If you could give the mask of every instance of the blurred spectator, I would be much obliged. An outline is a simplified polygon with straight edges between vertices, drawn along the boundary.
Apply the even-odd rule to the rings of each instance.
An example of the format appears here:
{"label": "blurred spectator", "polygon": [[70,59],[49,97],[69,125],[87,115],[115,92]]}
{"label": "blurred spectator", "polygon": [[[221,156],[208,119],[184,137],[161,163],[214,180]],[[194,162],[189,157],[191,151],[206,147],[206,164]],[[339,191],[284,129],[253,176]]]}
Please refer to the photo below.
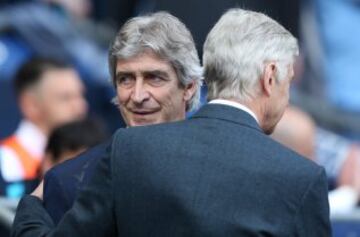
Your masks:
{"label": "blurred spectator", "polygon": [[77,37],[81,37],[90,41],[88,42],[94,41],[93,43],[97,42],[95,46],[101,46],[106,49],[113,38],[116,33],[115,28],[111,25],[106,23],[101,19],[94,20],[94,15],[100,6],[94,4],[97,3],[90,0],[40,0],[43,2],[51,9],[59,14],[64,16],[64,18],[71,22],[72,27],[79,32]]}
{"label": "blurred spectator", "polygon": [[303,156],[308,158],[312,160],[315,160],[314,154],[316,126],[315,123],[308,114],[297,108],[293,106],[289,106],[286,110],[283,116],[280,121],[277,125],[272,135],[273,138],[281,143],[297,152]]}
{"label": "blurred spectator", "polygon": [[85,80],[93,81],[95,83],[106,84],[106,79],[108,75],[106,64],[107,59],[106,50],[98,47],[92,40],[85,37],[79,32],[71,18],[66,14],[39,1],[18,4],[2,8],[0,11],[0,30],[7,36],[12,39],[20,39],[32,48],[32,53],[41,57],[55,58],[59,60],[68,61],[78,69]]}
{"label": "blurred spectator", "polygon": [[[74,17],[71,12],[54,3],[48,4],[43,1],[29,1],[25,3],[10,5],[0,9],[0,70],[1,80],[12,80],[13,73],[23,61],[33,56],[37,56],[56,59],[68,62],[76,68],[84,82],[88,92],[87,97],[90,105],[90,112],[97,115],[105,120],[108,126],[109,131],[124,126],[115,107],[108,103],[115,94],[115,93],[108,80],[109,76],[107,68],[107,53],[106,48],[99,46],[97,39],[91,38],[83,32],[88,32],[89,24],[78,24],[78,18]],[[113,38],[115,32],[107,34],[102,31],[96,31],[92,36],[108,36],[102,44],[108,46],[110,38]],[[2,122],[9,124],[14,116],[10,116],[6,115]],[[106,27],[93,27],[97,29],[103,29]],[[8,100],[0,94],[1,99]]]}
{"label": "blurred spectator", "polygon": [[104,140],[106,136],[104,129],[100,124],[93,120],[82,120],[80,121],[76,121],[65,124],[57,128],[50,134],[48,142],[45,151],[45,157],[42,164],[41,170],[42,176],[51,168],[55,165],[60,163],[71,158],[75,157],[86,150],[98,144]]}
{"label": "blurred spectator", "polygon": [[[330,180],[331,185],[335,186],[329,194],[329,201],[331,214],[344,213],[351,211],[355,208],[359,199],[360,189],[360,151],[359,147],[348,140],[335,134],[320,128],[316,127],[315,123],[309,115],[298,108],[293,106],[289,106],[277,126],[272,136],[276,140],[304,156],[316,162],[320,165],[324,167]],[[333,170],[336,169],[336,174]]]}
{"label": "blurred spectator", "polygon": [[43,2],[55,4],[62,6],[72,16],[80,19],[88,17],[92,10],[92,2],[89,0],[43,0]]}
{"label": "blurred spectator", "polygon": [[[0,189],[0,194],[10,197],[19,197],[25,193],[31,191],[33,181],[36,182],[38,175],[38,169],[44,154],[44,149],[47,142],[47,137],[54,128],[62,124],[72,121],[84,118],[87,112],[87,104],[84,98],[84,87],[76,71],[67,65],[53,60],[45,59],[32,59],[20,68],[15,78],[14,85],[17,99],[23,118],[14,134],[6,138],[1,142],[0,151],[0,164],[1,174],[0,178],[4,179],[4,184]],[[29,182],[29,186],[21,184],[22,181]]]}
{"label": "blurred spectator", "polygon": [[360,82],[359,78],[360,70],[360,29],[358,26],[360,22],[360,6],[359,1],[347,0],[302,0],[301,23],[303,47],[305,55],[305,72],[304,77],[301,83],[301,89],[307,98],[312,97],[311,101],[307,102],[303,100],[301,105],[314,116],[315,119],[323,126],[347,136],[351,138],[360,139],[360,124],[358,123],[360,115]]}

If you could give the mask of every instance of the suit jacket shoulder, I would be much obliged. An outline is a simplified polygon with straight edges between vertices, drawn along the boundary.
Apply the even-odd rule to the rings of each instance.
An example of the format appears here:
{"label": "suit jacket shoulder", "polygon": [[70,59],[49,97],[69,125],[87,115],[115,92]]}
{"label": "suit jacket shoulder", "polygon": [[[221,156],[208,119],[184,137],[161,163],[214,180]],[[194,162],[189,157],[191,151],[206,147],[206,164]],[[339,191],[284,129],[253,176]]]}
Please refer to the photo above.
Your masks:
{"label": "suit jacket shoulder", "polygon": [[[263,133],[253,118],[244,111],[224,105],[206,105],[188,121],[120,130],[115,136],[112,152],[112,168],[119,195],[115,195],[119,223],[130,223],[144,228],[133,230],[140,236],[145,234],[144,230],[153,230],[160,236],[172,236],[175,228],[185,236],[255,236],[261,234],[269,236],[330,236],[330,230],[326,179],[324,170],[312,162],[279,144]],[[143,215],[134,215],[130,213],[143,213]],[[130,234],[124,231],[124,235]]]}
{"label": "suit jacket shoulder", "polygon": [[62,217],[72,206],[79,190],[88,183],[100,158],[102,157],[105,152],[106,147],[111,142],[107,141],[94,147],[74,158],[66,161],[54,167],[46,173],[44,180],[44,205],[55,223],[58,223]]}

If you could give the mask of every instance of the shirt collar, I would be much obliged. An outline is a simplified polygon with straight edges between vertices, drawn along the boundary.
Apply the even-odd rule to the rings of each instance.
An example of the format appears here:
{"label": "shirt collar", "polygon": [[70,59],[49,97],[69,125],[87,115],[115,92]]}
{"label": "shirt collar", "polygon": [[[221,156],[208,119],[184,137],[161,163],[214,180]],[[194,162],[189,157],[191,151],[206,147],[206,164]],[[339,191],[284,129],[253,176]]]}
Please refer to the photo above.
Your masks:
{"label": "shirt collar", "polygon": [[256,121],[259,125],[259,122],[254,112],[249,109],[249,108],[244,105],[237,102],[232,101],[223,99],[214,99],[209,102],[209,104],[219,104],[231,106],[237,108],[246,112],[252,116]]}
{"label": "shirt collar", "polygon": [[45,134],[34,124],[31,122],[27,120],[22,120],[18,128],[15,133],[15,134],[19,141],[24,147],[27,150],[32,154],[38,157],[42,157],[43,156],[45,147],[47,142],[47,138]]}

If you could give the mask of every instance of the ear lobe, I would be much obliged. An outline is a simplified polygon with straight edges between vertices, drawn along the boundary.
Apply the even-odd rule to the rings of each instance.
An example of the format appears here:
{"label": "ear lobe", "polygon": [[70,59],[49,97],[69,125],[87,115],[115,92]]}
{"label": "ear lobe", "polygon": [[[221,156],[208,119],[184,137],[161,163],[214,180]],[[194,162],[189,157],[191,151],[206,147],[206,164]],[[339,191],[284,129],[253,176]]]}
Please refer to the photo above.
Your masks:
{"label": "ear lobe", "polygon": [[265,66],[265,67],[262,79],[260,80],[262,85],[263,92],[268,96],[271,96],[273,89],[274,86],[276,82],[275,80],[276,76],[276,67],[275,63],[270,63]]}

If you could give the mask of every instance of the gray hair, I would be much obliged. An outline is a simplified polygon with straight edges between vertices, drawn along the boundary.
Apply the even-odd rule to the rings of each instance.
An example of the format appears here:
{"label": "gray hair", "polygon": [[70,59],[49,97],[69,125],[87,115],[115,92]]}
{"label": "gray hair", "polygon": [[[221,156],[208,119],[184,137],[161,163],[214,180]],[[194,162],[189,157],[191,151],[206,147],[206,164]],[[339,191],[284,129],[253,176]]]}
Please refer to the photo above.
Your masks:
{"label": "gray hair", "polygon": [[150,49],[158,56],[171,64],[175,71],[180,85],[185,87],[191,83],[195,83],[196,91],[186,107],[187,111],[193,110],[199,106],[200,100],[200,89],[202,81],[202,70],[199,58],[194,41],[190,32],[182,22],[177,18],[166,12],[159,12],[148,15],[131,18],[121,28],[116,36],[114,41],[110,47],[109,54],[109,67],[113,83],[116,87],[115,78],[117,61],[121,59],[128,59],[144,52]]}
{"label": "gray hair", "polygon": [[283,80],[286,76],[288,72],[289,66],[293,64],[299,51],[297,41],[290,32],[274,20],[264,14],[246,10],[238,9],[229,9],[220,19],[209,33],[205,42],[203,58],[205,80],[208,86],[208,100],[219,98],[227,99],[236,98],[242,101],[248,101],[256,97],[259,92],[259,86],[258,82],[263,72],[265,65],[270,62],[275,62],[277,67],[277,80]]}

